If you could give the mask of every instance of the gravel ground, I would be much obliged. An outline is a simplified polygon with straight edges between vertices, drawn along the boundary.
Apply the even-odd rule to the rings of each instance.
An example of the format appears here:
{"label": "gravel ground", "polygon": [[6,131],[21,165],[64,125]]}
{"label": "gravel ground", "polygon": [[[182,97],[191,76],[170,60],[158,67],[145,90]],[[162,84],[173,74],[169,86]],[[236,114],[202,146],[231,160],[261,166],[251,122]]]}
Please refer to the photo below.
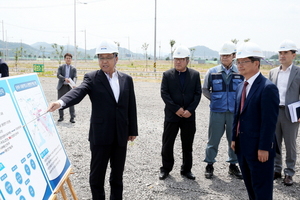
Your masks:
{"label": "gravel ground", "polygon": [[[243,181],[236,179],[228,174],[228,165],[225,161],[227,158],[227,151],[226,138],[223,137],[220,145],[216,163],[214,164],[215,170],[213,179],[205,179],[204,174],[206,163],[203,162],[207,138],[207,134],[209,115],[209,102],[203,95],[197,110],[197,120],[196,118],[197,129],[194,142],[194,162],[192,170],[196,177],[195,181],[183,178],[180,174],[180,167],[182,158],[181,151],[181,143],[178,136],[175,145],[175,163],[174,168],[170,175],[166,180],[162,181],[158,179],[159,168],[161,165],[161,158],[160,154],[164,115],[163,111],[164,105],[160,97],[160,83],[135,81],[135,90],[137,102],[138,114],[139,135],[135,141],[128,144],[128,150],[124,176],[124,199],[129,200],[196,200],[216,199],[220,200],[239,199],[248,199],[246,190]],[[65,121],[57,123],[57,128],[66,151],[71,162],[74,173],[70,178],[79,200],[90,200],[91,196],[88,179],[89,175],[89,167],[90,157],[89,144],[87,140],[88,134],[90,111],[90,105],[89,98],[85,97],[81,103],[75,106],[76,113],[75,124],[69,123],[69,117],[68,110],[65,111]],[[299,171],[300,163],[298,158],[296,169],[296,173],[294,177],[294,185],[290,187],[285,186],[278,180],[274,181],[274,199],[287,199],[291,200],[300,199],[300,173]],[[57,96],[56,83],[57,85],[57,78],[40,78],[48,102],[56,100]],[[108,179],[108,175],[105,184],[107,200],[110,192]],[[58,112],[54,112],[53,115],[55,122],[58,118]],[[297,140],[298,146],[298,152],[300,152],[299,144],[300,144],[299,136]],[[110,171],[108,167],[107,176]]]}

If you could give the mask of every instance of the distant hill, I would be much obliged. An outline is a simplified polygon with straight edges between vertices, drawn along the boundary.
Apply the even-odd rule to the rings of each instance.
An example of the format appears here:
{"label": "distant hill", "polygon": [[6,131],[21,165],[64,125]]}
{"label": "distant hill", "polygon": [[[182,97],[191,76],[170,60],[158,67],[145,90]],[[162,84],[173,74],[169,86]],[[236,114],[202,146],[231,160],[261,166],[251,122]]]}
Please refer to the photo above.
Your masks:
{"label": "distant hill", "polygon": [[[17,49],[23,48],[24,56],[28,58],[28,57],[35,58],[42,57],[44,52],[45,57],[53,59],[55,55],[55,51],[52,46],[53,45],[45,42],[38,42],[30,45],[23,43],[4,42],[0,39],[0,51],[5,53],[7,52],[11,60],[14,56]],[[215,58],[219,59],[218,51],[213,50],[205,46],[197,45],[199,46],[194,46],[189,49],[194,48],[195,50],[193,54],[194,60],[203,59],[210,59]],[[128,48],[119,47],[119,59],[145,59],[145,55],[140,53],[135,53],[127,49]],[[87,59],[93,59],[95,55],[95,48],[91,49],[86,49],[86,55]],[[70,45],[63,45],[64,49],[63,54],[68,52],[74,55],[74,46]],[[79,48],[77,50],[77,59],[85,59],[85,49]],[[268,58],[274,55],[278,53],[276,52],[264,51],[264,55]],[[163,59],[170,57],[170,53],[160,57]],[[148,52],[148,57],[153,58],[152,52]]]}

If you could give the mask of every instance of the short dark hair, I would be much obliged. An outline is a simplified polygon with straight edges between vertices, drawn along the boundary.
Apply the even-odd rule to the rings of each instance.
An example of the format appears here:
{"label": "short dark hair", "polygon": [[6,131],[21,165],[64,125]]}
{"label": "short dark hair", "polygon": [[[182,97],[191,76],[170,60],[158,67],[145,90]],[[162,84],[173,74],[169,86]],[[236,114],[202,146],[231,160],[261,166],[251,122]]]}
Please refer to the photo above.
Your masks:
{"label": "short dark hair", "polygon": [[65,59],[67,56],[68,56],[72,58],[72,54],[68,53],[67,52],[64,56]]}
{"label": "short dark hair", "polygon": [[260,67],[260,62],[261,58],[257,57],[247,57],[252,61],[250,62],[258,61],[259,63],[259,69]]}

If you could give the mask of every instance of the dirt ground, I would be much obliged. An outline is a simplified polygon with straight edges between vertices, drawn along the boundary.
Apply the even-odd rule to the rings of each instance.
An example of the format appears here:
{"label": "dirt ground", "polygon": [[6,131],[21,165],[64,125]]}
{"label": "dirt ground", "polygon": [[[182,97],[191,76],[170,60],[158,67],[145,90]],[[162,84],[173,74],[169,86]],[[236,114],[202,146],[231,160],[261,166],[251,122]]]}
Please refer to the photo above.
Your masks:
{"label": "dirt ground", "polygon": [[[175,145],[175,166],[168,179],[162,181],[158,179],[159,168],[161,165],[161,156],[160,156],[164,114],[163,111],[164,105],[160,95],[160,82],[149,82],[135,81],[135,89],[138,111],[138,115],[139,135],[135,141],[128,144],[128,150],[125,170],[124,175],[124,199],[129,200],[197,200],[216,199],[220,200],[243,199],[248,199],[246,190],[243,181],[233,177],[228,174],[228,163],[225,162],[227,158],[227,142],[225,137],[223,137],[219,148],[219,153],[216,159],[214,177],[213,179],[205,179],[204,174],[206,163],[203,162],[205,155],[209,114],[209,102],[203,95],[197,110],[197,117],[196,121],[197,127],[193,148],[194,148],[193,154],[194,160],[192,171],[196,177],[195,181],[186,179],[180,176],[180,167],[182,158],[181,151],[181,144],[178,136]],[[81,103],[75,106],[76,113],[75,124],[69,123],[69,117],[68,110],[65,111],[65,121],[57,123],[57,128],[66,151],[71,162],[74,173],[70,178],[79,200],[90,200],[91,196],[88,179],[89,175],[89,167],[90,157],[89,144],[87,140],[88,134],[90,111],[90,105],[89,98],[85,97]],[[274,199],[286,199],[293,200],[300,199],[300,163],[298,159],[296,167],[296,173],[294,177],[294,185],[290,187],[286,187],[281,183],[282,179],[274,181]],[[40,78],[41,83],[48,102],[55,101],[57,97],[57,89],[56,91],[57,78]],[[108,167],[105,185],[107,199],[109,199],[110,188],[109,187],[108,176],[110,171]],[[56,122],[58,118],[58,112],[54,112],[53,117]],[[298,158],[300,157],[299,136],[297,140],[298,146]]]}

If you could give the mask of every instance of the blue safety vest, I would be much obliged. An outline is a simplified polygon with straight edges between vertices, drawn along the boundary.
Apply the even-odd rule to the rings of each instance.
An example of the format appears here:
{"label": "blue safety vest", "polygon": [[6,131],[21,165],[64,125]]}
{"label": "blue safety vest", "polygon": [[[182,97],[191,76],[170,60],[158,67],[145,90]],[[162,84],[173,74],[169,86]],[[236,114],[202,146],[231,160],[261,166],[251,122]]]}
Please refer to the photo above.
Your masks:
{"label": "blue safety vest", "polygon": [[209,83],[211,87],[211,99],[210,107],[212,112],[225,112],[229,111],[233,113],[234,111],[235,101],[236,95],[235,93],[238,85],[244,80],[243,76],[237,73],[238,71],[236,65],[233,65],[229,74],[226,74],[226,73],[221,65],[215,67],[210,69],[210,72]]}

